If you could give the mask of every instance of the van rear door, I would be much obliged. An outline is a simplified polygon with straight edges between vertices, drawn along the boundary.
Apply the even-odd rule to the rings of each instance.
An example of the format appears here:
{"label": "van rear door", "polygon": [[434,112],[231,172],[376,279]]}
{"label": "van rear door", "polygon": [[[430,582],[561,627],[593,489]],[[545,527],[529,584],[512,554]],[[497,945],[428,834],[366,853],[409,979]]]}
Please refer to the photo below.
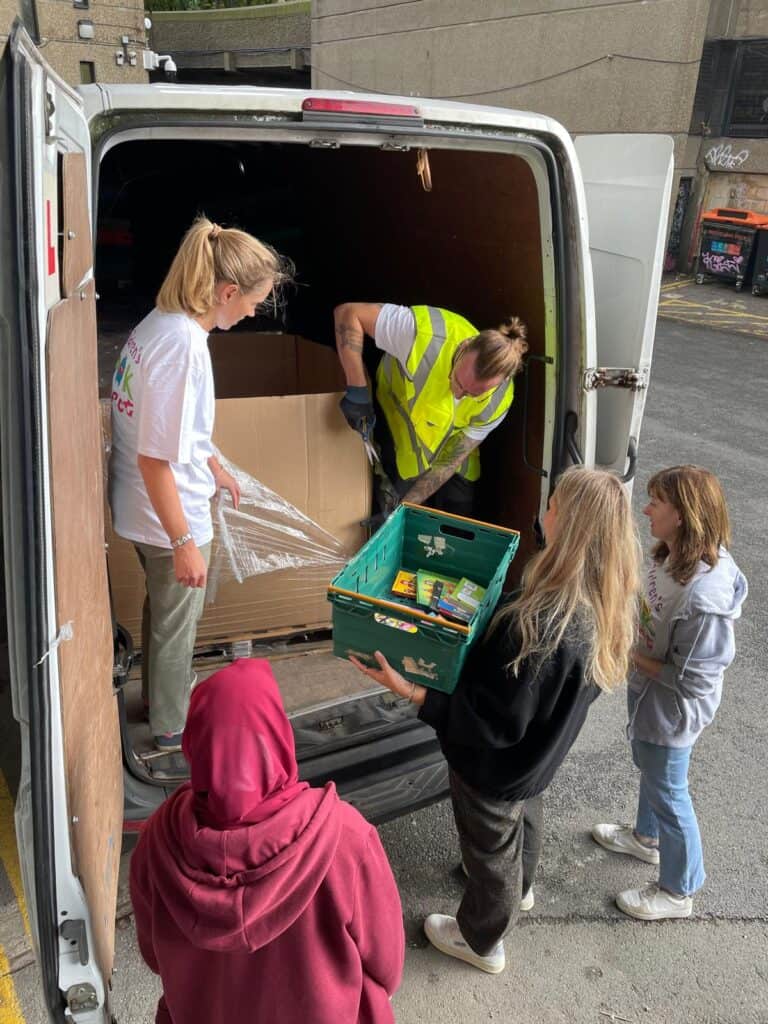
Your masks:
{"label": "van rear door", "polygon": [[[630,481],[633,475],[652,354],[674,163],[672,138],[665,136],[641,135],[590,135],[574,140],[586,193],[595,306],[597,359],[585,363],[583,389],[585,407],[596,402],[596,416],[581,414],[582,423],[595,425],[595,464],[614,470]],[[584,438],[585,451],[591,451],[590,439]]]}
{"label": "van rear door", "polygon": [[25,891],[39,958],[49,1019],[108,1022],[107,987],[112,970],[123,795],[117,712],[112,683],[112,633],[104,549],[102,449],[98,411],[93,255],[89,209],[90,138],[78,96],[50,70],[24,29],[17,22],[2,58],[0,121],[0,244],[2,248],[0,397],[2,449],[2,511],[13,707],[20,726],[23,755],[15,822]]}

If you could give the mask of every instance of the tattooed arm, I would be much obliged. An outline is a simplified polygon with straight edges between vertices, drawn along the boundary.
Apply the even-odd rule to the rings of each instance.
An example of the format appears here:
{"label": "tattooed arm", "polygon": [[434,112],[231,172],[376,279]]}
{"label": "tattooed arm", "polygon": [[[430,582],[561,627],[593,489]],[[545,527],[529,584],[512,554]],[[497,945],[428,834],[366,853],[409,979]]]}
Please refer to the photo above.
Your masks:
{"label": "tattooed arm", "polygon": [[345,303],[336,307],[334,311],[335,334],[337,351],[349,386],[366,386],[367,382],[363,361],[363,347],[365,335],[374,337],[375,324],[382,305],[373,303]]}
{"label": "tattooed arm", "polygon": [[453,476],[467,456],[480,444],[479,440],[469,437],[462,433],[457,433],[443,445],[430,469],[418,478],[402,500],[418,504],[422,504]]}

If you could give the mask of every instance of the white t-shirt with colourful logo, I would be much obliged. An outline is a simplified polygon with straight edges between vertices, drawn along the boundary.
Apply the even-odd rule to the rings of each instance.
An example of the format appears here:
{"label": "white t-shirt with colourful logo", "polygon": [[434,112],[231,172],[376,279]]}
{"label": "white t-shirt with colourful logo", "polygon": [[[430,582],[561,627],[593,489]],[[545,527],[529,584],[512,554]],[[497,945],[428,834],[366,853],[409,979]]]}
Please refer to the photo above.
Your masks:
{"label": "white t-shirt with colourful logo", "polygon": [[207,461],[214,452],[211,440],[215,413],[214,382],[206,332],[195,320],[183,314],[163,313],[155,309],[133,330],[120,355],[112,381],[112,446],[110,459],[109,494],[114,529],[118,535],[132,541],[170,548],[170,540],[151,504],[138,465],[138,454],[169,461],[189,528],[197,545],[208,543],[213,536],[210,501],[216,487]]}

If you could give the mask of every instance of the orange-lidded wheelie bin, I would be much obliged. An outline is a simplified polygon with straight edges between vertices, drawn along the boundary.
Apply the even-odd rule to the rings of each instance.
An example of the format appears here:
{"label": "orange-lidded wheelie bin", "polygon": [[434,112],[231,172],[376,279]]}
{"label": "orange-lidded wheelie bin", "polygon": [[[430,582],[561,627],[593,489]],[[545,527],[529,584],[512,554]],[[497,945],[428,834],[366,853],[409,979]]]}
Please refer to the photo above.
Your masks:
{"label": "orange-lidded wheelie bin", "polygon": [[752,259],[755,240],[758,229],[768,226],[768,215],[738,208],[718,207],[705,212],[701,219],[701,235],[695,270],[696,283],[702,284],[706,276],[735,281],[735,288],[739,291],[752,272]]}

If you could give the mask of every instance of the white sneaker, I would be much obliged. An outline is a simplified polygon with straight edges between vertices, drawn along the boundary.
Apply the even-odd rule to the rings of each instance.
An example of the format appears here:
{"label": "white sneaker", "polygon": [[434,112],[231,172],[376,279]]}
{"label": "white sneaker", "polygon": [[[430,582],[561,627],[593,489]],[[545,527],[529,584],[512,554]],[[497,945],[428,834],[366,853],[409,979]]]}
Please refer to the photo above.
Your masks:
{"label": "white sneaker", "polygon": [[424,926],[425,934],[433,946],[443,953],[464,961],[488,973],[497,974],[505,969],[505,955],[503,941],[499,942],[491,954],[482,956],[474,951],[465,940],[454,917],[441,914],[431,914],[425,919]]}
{"label": "white sneaker", "polygon": [[[520,910],[526,912],[532,910],[535,904],[535,899],[532,885],[527,892],[523,894],[520,904]],[[462,858],[461,864],[461,868],[464,875],[468,877],[468,870],[465,863]]]}
{"label": "white sneaker", "polygon": [[636,838],[631,827],[613,824],[596,824],[591,831],[592,837],[598,844],[610,851],[632,856],[646,863],[659,865],[659,853],[658,848],[645,845]]}
{"label": "white sneaker", "polygon": [[629,916],[643,920],[654,920],[680,918],[687,918],[691,915],[693,902],[691,896],[675,896],[661,889],[658,885],[654,883],[641,890],[627,890],[618,894],[616,898],[616,903],[619,909]]}
{"label": "white sneaker", "polygon": [[520,904],[520,910],[526,912],[532,910],[535,904],[533,886],[527,892],[523,894]]}

